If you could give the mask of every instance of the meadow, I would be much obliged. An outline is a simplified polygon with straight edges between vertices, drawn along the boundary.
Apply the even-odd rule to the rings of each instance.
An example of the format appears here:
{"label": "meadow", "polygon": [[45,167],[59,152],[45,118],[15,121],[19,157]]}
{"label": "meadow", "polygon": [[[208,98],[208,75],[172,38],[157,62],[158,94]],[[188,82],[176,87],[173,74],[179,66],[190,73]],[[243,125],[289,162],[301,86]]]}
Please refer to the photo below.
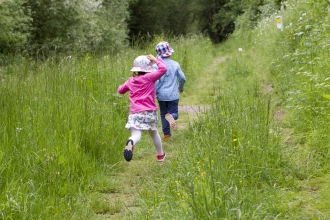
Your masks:
{"label": "meadow", "polygon": [[[288,1],[286,8],[260,22],[257,28],[251,31],[237,31],[225,43],[215,46],[205,37],[196,35],[166,39],[160,35],[143,48],[127,49],[118,54],[53,57],[43,61],[19,58],[3,65],[0,71],[0,135],[0,219],[326,219],[330,217],[329,156],[330,103],[329,74],[329,15],[326,1]],[[178,121],[179,129],[170,141],[163,141],[165,151],[168,155],[163,163],[157,162],[151,140],[146,134],[135,149],[133,160],[128,163],[123,159],[123,149],[130,132],[124,129],[129,107],[128,96],[117,94],[117,87],[129,77],[134,58],[142,54],[154,54],[154,47],[160,40],[168,40],[175,51],[173,59],[179,62],[187,78],[185,90],[180,99],[180,105],[207,107],[207,112],[182,112]],[[277,29],[274,18],[279,14],[283,17],[284,31]]]}

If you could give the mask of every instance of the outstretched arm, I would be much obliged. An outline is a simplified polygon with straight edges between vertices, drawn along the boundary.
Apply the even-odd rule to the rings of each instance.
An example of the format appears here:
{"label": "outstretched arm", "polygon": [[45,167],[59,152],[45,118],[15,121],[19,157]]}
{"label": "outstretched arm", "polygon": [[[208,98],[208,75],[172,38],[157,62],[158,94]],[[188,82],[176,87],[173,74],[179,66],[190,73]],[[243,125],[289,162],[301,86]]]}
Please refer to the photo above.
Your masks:
{"label": "outstretched arm", "polygon": [[129,91],[129,89],[127,85],[128,83],[127,84],[128,81],[125,82],[125,83],[119,86],[117,90],[119,94],[124,94]]}

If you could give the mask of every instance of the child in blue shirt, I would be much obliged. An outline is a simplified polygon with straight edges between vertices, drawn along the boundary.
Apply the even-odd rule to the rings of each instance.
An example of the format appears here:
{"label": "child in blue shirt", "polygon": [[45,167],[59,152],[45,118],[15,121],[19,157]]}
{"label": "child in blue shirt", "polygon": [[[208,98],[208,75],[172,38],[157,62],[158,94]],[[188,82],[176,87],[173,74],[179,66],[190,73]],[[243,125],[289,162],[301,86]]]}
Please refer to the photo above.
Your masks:
{"label": "child in blue shirt", "polygon": [[157,58],[161,57],[166,65],[167,69],[166,74],[162,76],[159,80],[157,80],[155,85],[156,89],[156,95],[159,105],[162,124],[162,130],[164,135],[164,139],[166,140],[171,138],[171,129],[176,131],[178,127],[176,121],[179,116],[178,111],[179,97],[181,96],[178,94],[183,92],[186,79],[184,74],[181,69],[180,64],[169,57],[175,52],[170,46],[168,42],[163,41],[158,44],[155,49],[157,54]]}

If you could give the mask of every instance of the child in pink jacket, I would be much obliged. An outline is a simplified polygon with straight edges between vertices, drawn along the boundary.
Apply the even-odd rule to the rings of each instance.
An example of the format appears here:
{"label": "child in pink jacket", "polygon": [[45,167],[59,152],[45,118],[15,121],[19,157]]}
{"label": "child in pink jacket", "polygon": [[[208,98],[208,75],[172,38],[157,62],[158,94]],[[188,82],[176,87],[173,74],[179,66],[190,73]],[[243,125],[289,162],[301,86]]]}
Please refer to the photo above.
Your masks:
{"label": "child in pink jacket", "polygon": [[[132,160],[134,147],[141,139],[142,133],[143,130],[147,130],[153,141],[157,154],[157,159],[160,163],[165,159],[166,155],[162,148],[162,142],[158,130],[158,121],[157,106],[155,100],[155,82],[165,74],[167,70],[166,66],[161,58],[156,59],[153,55],[149,55],[145,56],[139,56],[134,61],[134,67],[130,70],[133,72],[133,76],[128,79],[125,83],[119,86],[118,91],[121,95],[129,91],[130,107],[130,113],[125,128],[131,131],[131,137],[127,140],[125,149],[124,150],[124,158],[128,161]],[[155,70],[152,66],[153,61],[158,66],[158,70]]]}

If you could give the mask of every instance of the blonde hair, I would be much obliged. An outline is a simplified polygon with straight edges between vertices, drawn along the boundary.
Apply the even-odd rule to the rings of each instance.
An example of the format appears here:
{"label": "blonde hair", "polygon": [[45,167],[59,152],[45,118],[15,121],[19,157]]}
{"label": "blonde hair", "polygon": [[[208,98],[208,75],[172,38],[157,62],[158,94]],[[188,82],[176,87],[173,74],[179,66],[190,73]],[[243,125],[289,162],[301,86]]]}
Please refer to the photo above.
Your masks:
{"label": "blonde hair", "polygon": [[133,74],[133,78],[134,77],[142,75],[145,75],[147,73],[145,72],[133,72],[132,76]]}

